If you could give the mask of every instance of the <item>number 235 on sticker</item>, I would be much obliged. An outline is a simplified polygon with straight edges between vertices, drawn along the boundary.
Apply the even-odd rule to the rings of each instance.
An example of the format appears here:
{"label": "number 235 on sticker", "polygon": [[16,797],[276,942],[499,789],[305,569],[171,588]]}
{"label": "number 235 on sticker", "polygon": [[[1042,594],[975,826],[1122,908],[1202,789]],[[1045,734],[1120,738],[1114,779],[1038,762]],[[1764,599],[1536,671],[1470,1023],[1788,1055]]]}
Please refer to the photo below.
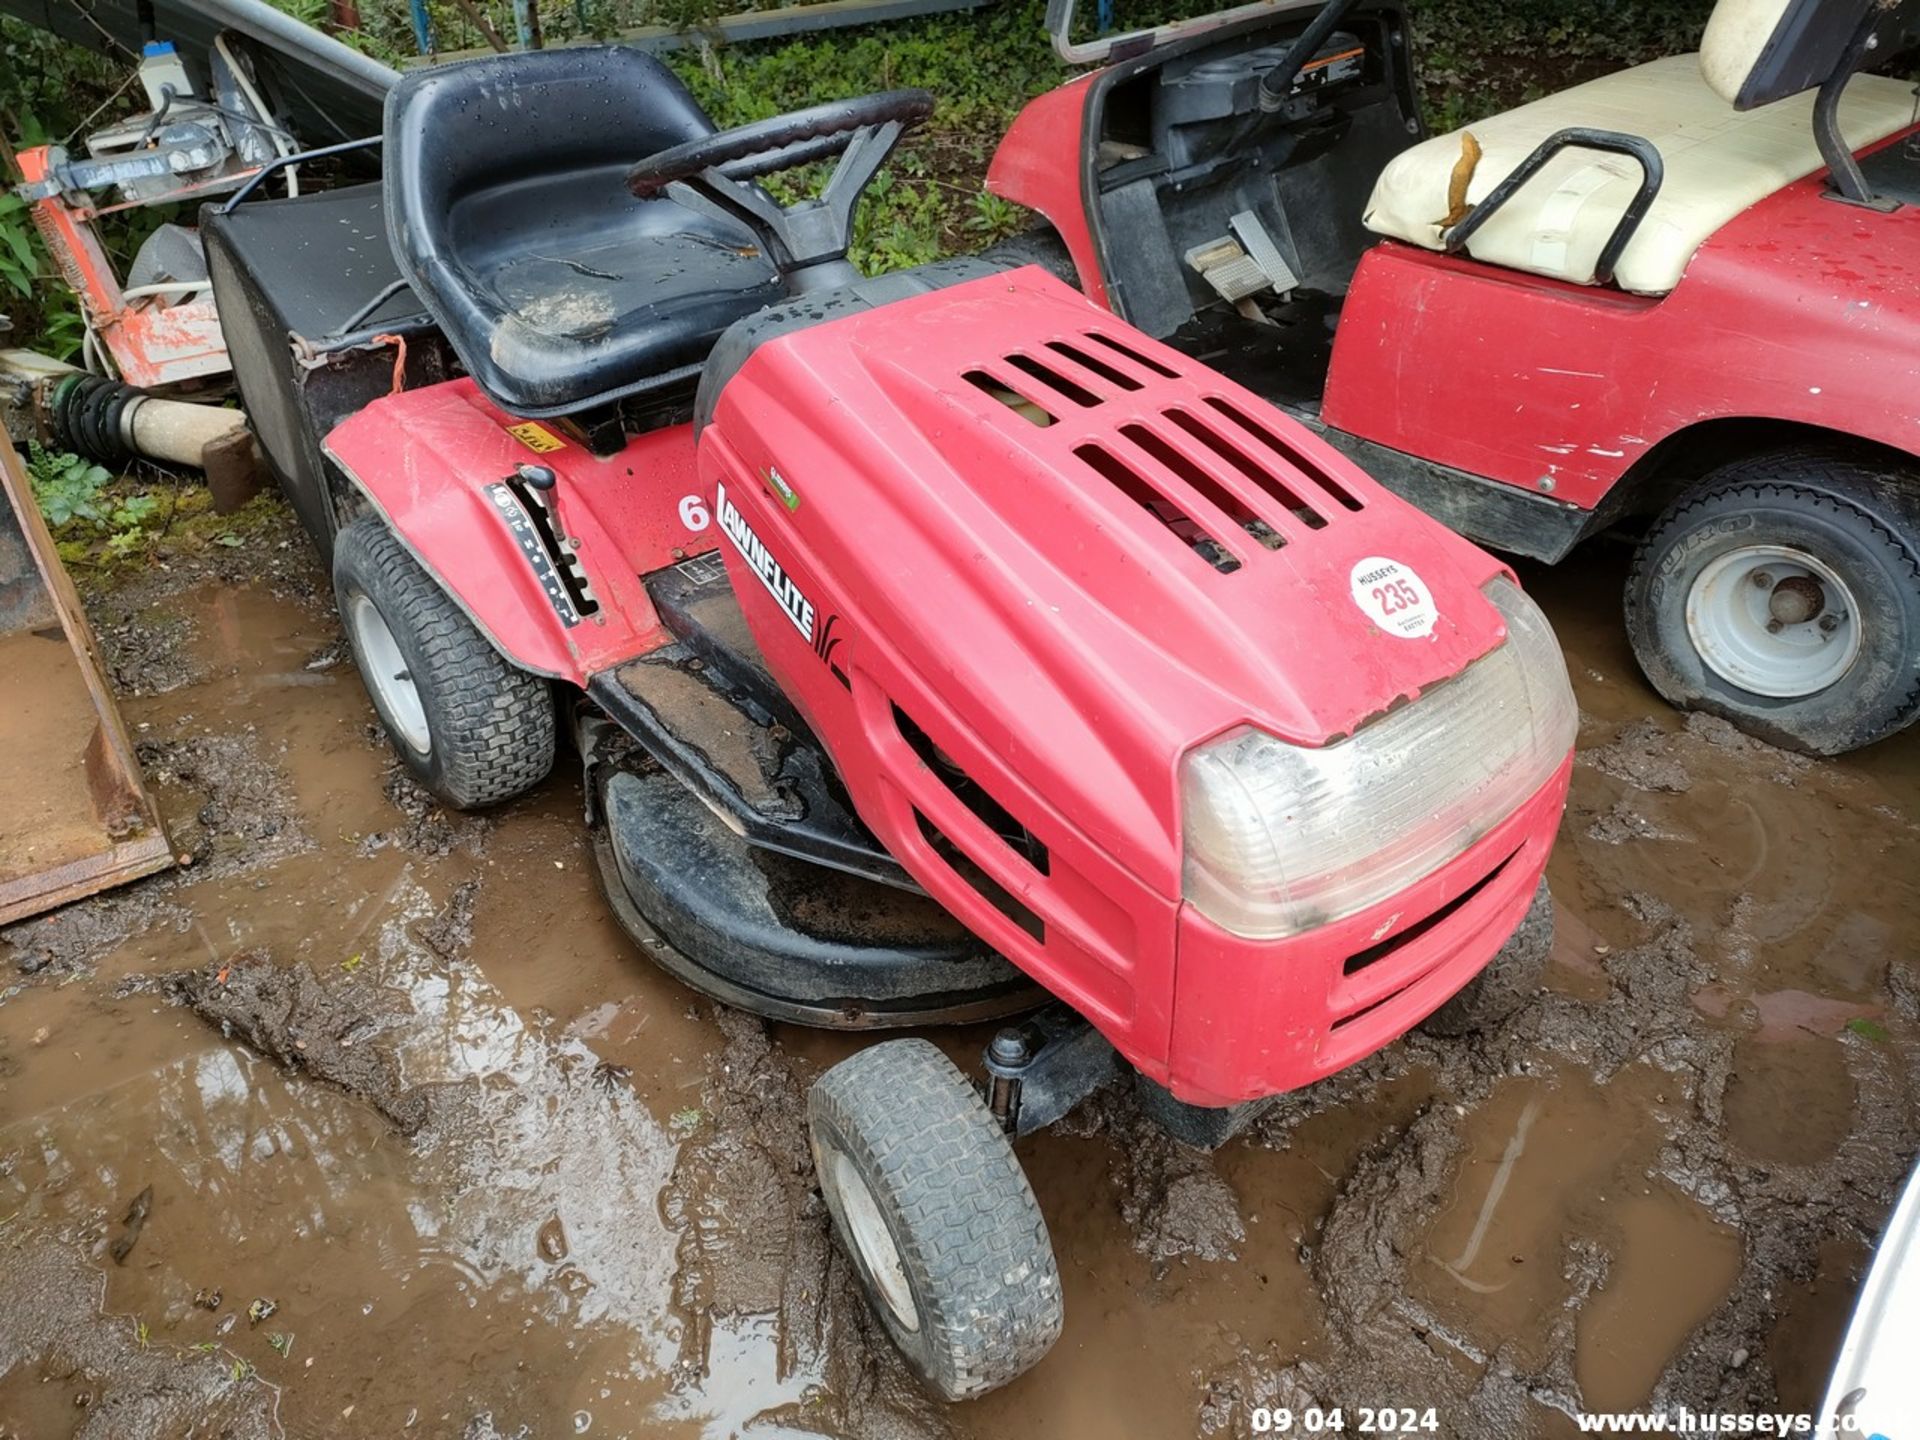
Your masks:
{"label": "number 235 on sticker", "polygon": [[1374,555],[1357,561],[1350,572],[1350,592],[1355,605],[1385,633],[1400,638],[1425,638],[1431,634],[1439,617],[1431,592],[1421,577],[1403,562]]}

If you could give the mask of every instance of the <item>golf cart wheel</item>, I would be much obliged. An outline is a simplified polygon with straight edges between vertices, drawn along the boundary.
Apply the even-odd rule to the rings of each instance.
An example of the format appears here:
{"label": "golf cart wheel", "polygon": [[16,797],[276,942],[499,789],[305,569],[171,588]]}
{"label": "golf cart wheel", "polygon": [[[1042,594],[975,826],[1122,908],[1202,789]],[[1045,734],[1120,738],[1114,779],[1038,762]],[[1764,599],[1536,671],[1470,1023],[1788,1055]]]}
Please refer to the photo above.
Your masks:
{"label": "golf cart wheel", "polygon": [[1779,745],[1831,756],[1872,743],[1911,723],[1920,710],[1920,532],[1895,492],[1899,479],[1870,464],[1807,452],[1765,456],[1728,466],[1673,504],[1640,544],[1625,590],[1625,622],[1637,659],[1652,685],[1677,707],[1706,710]]}
{"label": "golf cart wheel", "polygon": [[1490,1032],[1509,1020],[1538,991],[1552,945],[1554,930],[1554,906],[1547,881],[1543,877],[1521,922],[1497,954],[1468,984],[1419,1024],[1423,1032],[1440,1038],[1453,1039]]}
{"label": "golf cart wheel", "polygon": [[499,803],[530,788],[550,771],[555,754],[556,722],[548,683],[507,663],[377,516],[358,517],[337,534],[332,573],[337,604],[359,672],[391,742],[408,771],[433,794],[454,809],[469,810]]}
{"label": "golf cart wheel", "polygon": [[984,1394],[1017,1378],[1042,1358],[1062,1331],[1063,1311],[1058,1273],[1043,1215],[1003,1131],[961,1073],[933,1044],[912,1038],[875,1045],[836,1065],[815,1082],[809,1096],[810,1137],[821,1188],[842,1246],[851,1257],[876,1315],[911,1366],[941,1397],[956,1401]]}

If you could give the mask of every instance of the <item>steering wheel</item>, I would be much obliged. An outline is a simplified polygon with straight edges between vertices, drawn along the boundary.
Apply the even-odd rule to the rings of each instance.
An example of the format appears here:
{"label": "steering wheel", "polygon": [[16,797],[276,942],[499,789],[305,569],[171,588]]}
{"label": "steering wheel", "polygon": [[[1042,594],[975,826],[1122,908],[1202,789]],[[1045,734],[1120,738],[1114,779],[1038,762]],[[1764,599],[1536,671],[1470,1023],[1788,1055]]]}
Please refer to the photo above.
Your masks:
{"label": "steering wheel", "polygon": [[[630,167],[625,182],[635,198],[650,199],[664,194],[694,210],[736,221],[752,231],[790,291],[796,294],[850,283],[859,277],[846,258],[855,204],[906,130],[929,117],[935,101],[926,90],[905,89],[828,103],[731,129],[665,149]],[[827,159],[837,155],[840,161],[818,195],[782,208],[753,180]]]}

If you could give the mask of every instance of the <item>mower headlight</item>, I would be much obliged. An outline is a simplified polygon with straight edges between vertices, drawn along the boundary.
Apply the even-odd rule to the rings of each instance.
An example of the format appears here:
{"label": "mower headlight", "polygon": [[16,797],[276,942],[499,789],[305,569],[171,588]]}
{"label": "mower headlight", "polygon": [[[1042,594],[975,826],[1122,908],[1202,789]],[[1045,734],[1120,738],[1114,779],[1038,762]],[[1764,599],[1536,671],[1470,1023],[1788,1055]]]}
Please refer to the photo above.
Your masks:
{"label": "mower headlight", "polygon": [[1576,735],[1577,711],[1560,650],[1544,614],[1516,585],[1497,577],[1484,591],[1506,620],[1507,640],[1461,672],[1338,743],[1319,748],[1299,747],[1245,725],[1187,753],[1181,764],[1185,898],[1221,927],[1247,938],[1278,938],[1310,929],[1378,903],[1457,857],[1534,795],[1564,762]]}

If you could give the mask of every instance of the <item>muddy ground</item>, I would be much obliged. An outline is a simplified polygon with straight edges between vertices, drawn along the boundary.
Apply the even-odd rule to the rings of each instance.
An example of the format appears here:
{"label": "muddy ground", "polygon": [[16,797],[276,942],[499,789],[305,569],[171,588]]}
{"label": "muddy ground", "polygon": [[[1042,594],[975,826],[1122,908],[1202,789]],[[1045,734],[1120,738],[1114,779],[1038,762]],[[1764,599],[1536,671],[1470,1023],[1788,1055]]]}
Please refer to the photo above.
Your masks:
{"label": "muddy ground", "polygon": [[[1038,1370],[987,1400],[947,1410],[922,1398],[867,1316],[813,1189],[801,1118],[807,1080],[851,1043],[720,1012],[655,969],[606,917],[589,872],[576,775],[565,765],[536,795],[482,819],[443,814],[391,767],[303,543],[289,526],[205,567],[180,567],[96,600],[93,615],[185,868],[0,934],[0,1437],[349,1436],[1201,1436],[1246,1434],[1256,1404],[1435,1405],[1443,1435],[1562,1435],[1583,1408],[1811,1409],[1875,1236],[1920,1142],[1916,735],[1840,762],[1805,762],[1664,709],[1639,679],[1617,629],[1619,552],[1603,547],[1528,577],[1560,628],[1583,709],[1580,762],[1551,874],[1561,919],[1546,989],[1491,1042],[1408,1041],[1284,1105],[1215,1156],[1180,1150],[1113,1094],[1022,1147],[1062,1262],[1066,1336]],[[981,1033],[943,1036],[957,1058],[977,1054]]]}

